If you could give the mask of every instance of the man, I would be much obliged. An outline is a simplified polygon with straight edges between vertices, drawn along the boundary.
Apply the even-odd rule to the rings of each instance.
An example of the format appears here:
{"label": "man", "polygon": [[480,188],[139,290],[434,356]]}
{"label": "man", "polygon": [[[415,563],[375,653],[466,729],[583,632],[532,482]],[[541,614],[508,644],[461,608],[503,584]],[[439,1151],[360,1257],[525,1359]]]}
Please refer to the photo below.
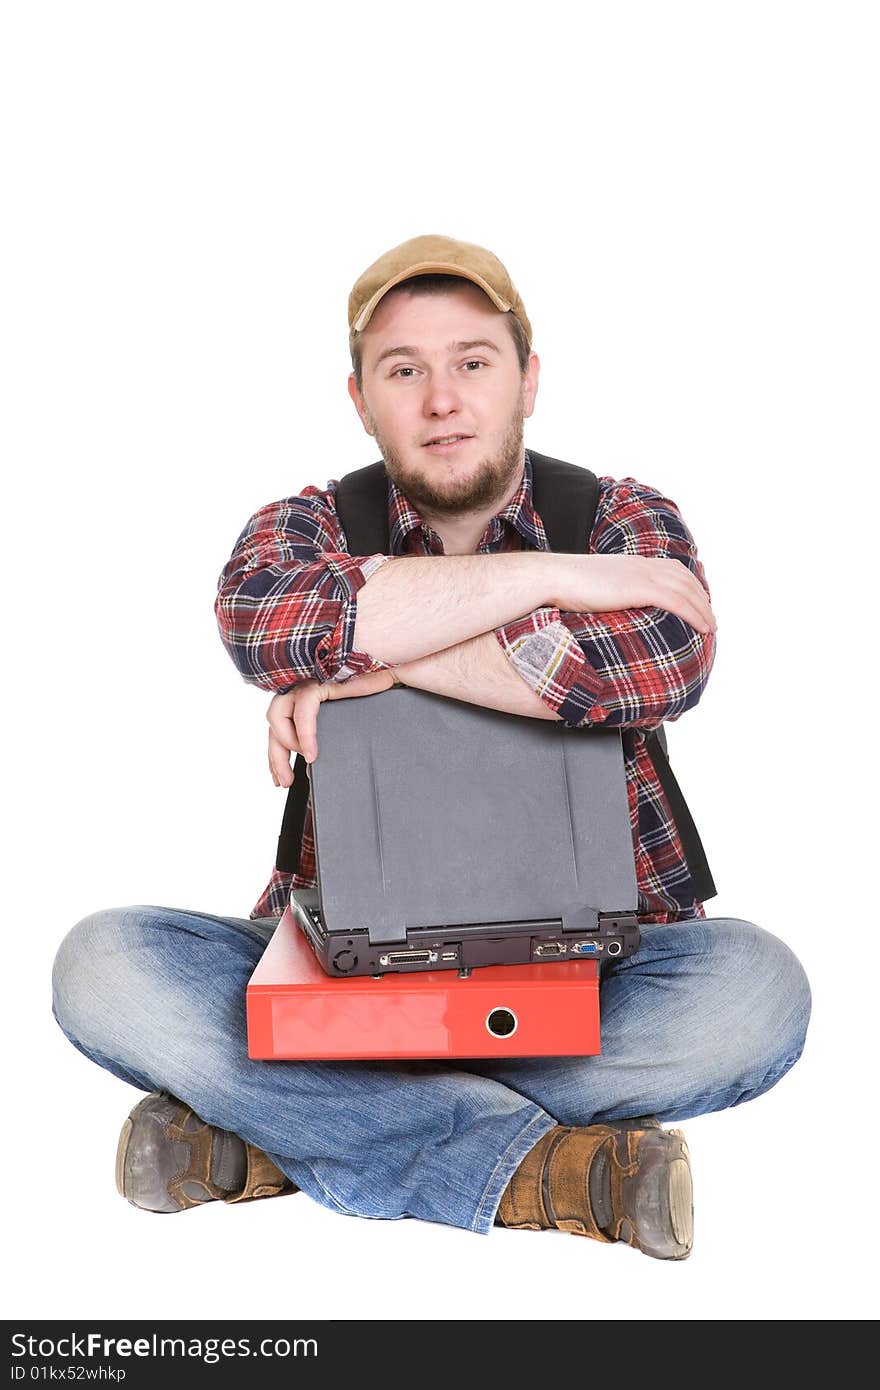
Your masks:
{"label": "man", "polygon": [[691,1174],[685,1138],[663,1125],[750,1099],[772,1087],[801,1055],[809,1016],[810,989],[796,956],[772,934],[742,919],[705,919],[666,798],[645,750],[643,733],[695,705],[712,667],[716,625],[695,544],[674,503],[637,479],[604,477],[588,554],[552,554],[531,498],[531,463],[523,442],[523,420],[532,414],[540,373],[526,310],[505,268],[489,251],[448,238],[428,235],[394,247],[360,276],[350,295],[351,396],[366,431],[375,438],[388,474],[390,555],[350,556],[335,512],[335,481],[259,509],[244,528],[220,577],[216,608],[222,639],[243,677],[270,692],[270,768],[277,784],[290,783],[289,751],[319,757],[319,706],[326,698],[379,697],[394,681],[531,718],[562,719],[572,728],[600,722],[632,730],[626,766],[636,852],[642,944],[634,956],[602,963],[600,1056],[454,1062],[259,1063],[245,1057],[244,989],[294,886],[314,883],[314,845],[307,819],[297,875],[276,870],[248,920],[143,905],[97,912],[76,925],[61,944],[54,970],[54,1011],[68,1038],[90,1058],[148,1093],[122,1126],[116,1180],[123,1195],[146,1210],[175,1211],[213,1199],[233,1202],[300,1189],[337,1212],[384,1219],[414,1216],[488,1233],[493,1226],[560,1229],[604,1241],[623,1241],[658,1259],[683,1259],[692,1248]]}

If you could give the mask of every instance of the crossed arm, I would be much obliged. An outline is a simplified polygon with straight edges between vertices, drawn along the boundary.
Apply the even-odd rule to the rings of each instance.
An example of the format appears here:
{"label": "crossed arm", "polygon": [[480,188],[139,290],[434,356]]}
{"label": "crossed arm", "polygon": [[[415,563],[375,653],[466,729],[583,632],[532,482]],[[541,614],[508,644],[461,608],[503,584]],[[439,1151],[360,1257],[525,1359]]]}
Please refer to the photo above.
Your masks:
{"label": "crossed arm", "polygon": [[249,521],[220,577],[215,608],[224,644],[247,682],[277,693],[270,706],[270,766],[276,784],[290,784],[289,750],[316,757],[318,708],[324,699],[372,695],[392,686],[392,667],[404,684],[530,717],[560,719],[573,728],[592,722],[651,727],[678,716],[698,701],[713,662],[716,625],[696,547],[673,502],[633,479],[605,480],[588,555],[561,555],[531,550],[472,556],[351,557],[345,550],[329,492],[313,490],[263,509]]}

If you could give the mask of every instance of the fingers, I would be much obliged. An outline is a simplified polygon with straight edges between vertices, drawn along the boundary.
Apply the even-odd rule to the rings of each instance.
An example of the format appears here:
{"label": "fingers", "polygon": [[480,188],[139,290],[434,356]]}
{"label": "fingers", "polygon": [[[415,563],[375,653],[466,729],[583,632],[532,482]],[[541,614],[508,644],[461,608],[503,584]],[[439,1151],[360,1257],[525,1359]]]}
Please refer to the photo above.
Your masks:
{"label": "fingers", "polygon": [[310,763],[317,755],[316,729],[317,723],[317,708],[320,703],[319,686],[317,682],[309,682],[292,691],[274,696],[267,710],[267,720],[270,726],[268,746],[268,757],[270,772],[275,786],[290,787],[294,782],[289,753],[302,754]]}
{"label": "fingers", "polygon": [[699,580],[691,571],[685,569],[685,574],[689,582],[692,598],[692,603],[698,620],[693,625],[703,632],[714,632],[717,628],[717,623],[708,594]]}
{"label": "fingers", "polygon": [[[270,726],[270,746],[273,738],[282,749],[300,754],[310,763],[317,755],[317,711],[328,690],[315,681],[309,681],[299,686],[293,691],[273,697],[267,710],[267,720]],[[289,766],[289,758],[284,760]]]}
{"label": "fingers", "polygon": [[338,684],[310,681],[297,686],[295,690],[274,696],[268,707],[266,717],[270,726],[269,741],[269,768],[275,785],[289,787],[293,781],[289,752],[301,754],[308,763],[314,762],[318,754],[317,735],[318,711],[323,700],[368,696],[393,687],[393,673],[385,668]]}
{"label": "fingers", "polygon": [[666,577],[673,591],[671,601],[665,606],[700,631],[705,633],[717,631],[717,623],[707,592],[695,574],[677,560],[667,561]]}
{"label": "fingers", "polygon": [[[296,700],[283,697],[288,703],[276,704],[277,696],[270,705],[267,715],[270,726],[268,741],[268,756],[270,772],[275,786],[290,787],[294,779],[289,756],[291,752],[300,754],[310,763],[317,757],[317,712],[321,698],[304,686],[300,688]],[[286,714],[289,708],[292,715]]]}
{"label": "fingers", "polygon": [[290,763],[288,749],[270,731],[268,756],[270,772],[275,786],[290,787],[293,781],[293,773]]}
{"label": "fingers", "polygon": [[276,695],[270,703],[266,716],[270,726],[271,733],[284,748],[295,753],[302,752],[297,735],[293,717],[296,701],[293,691],[281,696]]}
{"label": "fingers", "polygon": [[295,729],[295,735],[299,745],[299,749],[308,764],[313,762],[318,755],[317,734],[317,726],[318,712],[322,698],[320,685],[316,682],[310,682],[300,687],[293,714]]}

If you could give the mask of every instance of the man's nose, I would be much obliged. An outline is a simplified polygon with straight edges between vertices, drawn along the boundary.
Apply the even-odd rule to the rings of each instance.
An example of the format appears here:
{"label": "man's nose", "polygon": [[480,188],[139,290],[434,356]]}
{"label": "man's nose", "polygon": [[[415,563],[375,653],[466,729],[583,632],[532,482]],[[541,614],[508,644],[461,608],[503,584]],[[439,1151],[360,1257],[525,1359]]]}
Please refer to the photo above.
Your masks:
{"label": "man's nose", "polygon": [[446,416],[459,410],[461,403],[460,393],[454,380],[445,373],[432,373],[425,384],[423,399],[423,411],[426,416]]}

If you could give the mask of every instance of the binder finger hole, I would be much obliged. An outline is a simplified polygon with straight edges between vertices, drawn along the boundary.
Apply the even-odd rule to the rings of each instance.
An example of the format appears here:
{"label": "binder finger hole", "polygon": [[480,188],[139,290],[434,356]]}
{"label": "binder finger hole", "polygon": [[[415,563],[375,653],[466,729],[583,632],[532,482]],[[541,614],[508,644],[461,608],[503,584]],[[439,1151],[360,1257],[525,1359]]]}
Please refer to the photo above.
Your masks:
{"label": "binder finger hole", "polygon": [[487,1016],[485,1023],[489,1033],[496,1037],[509,1037],[517,1030],[518,1020],[513,1011],[505,1006],[493,1008]]}

